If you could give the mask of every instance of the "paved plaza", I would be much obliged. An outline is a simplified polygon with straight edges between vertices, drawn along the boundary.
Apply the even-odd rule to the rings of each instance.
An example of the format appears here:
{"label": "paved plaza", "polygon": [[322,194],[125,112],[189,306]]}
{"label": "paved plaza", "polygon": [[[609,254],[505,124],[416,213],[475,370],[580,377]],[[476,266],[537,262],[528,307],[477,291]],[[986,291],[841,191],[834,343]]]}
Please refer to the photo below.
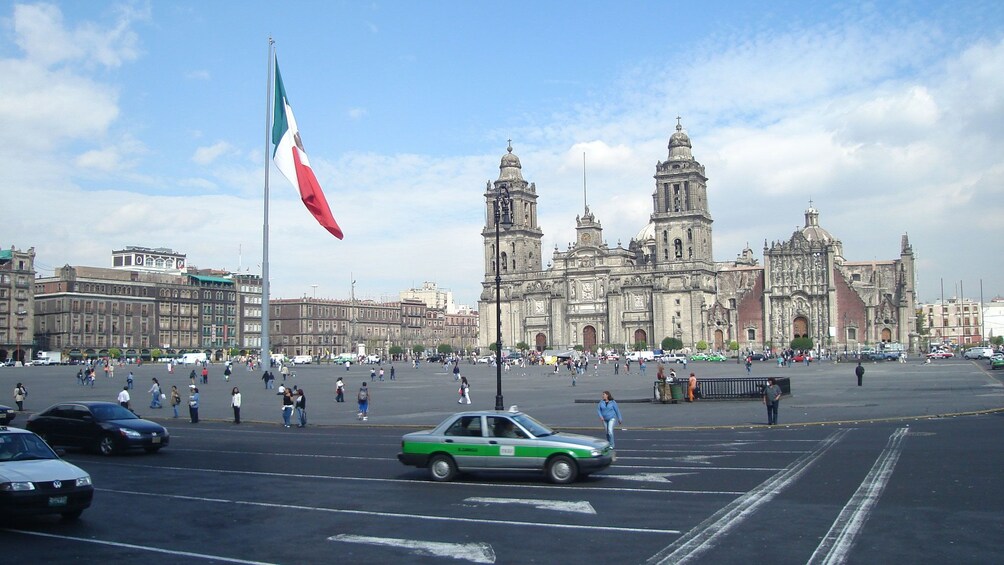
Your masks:
{"label": "paved plaza", "polygon": [[[779,419],[781,425],[897,419],[992,411],[1004,408],[1004,388],[999,375],[989,370],[987,362],[952,359],[925,364],[921,361],[865,363],[864,386],[856,386],[853,363],[822,362],[781,368],[770,362],[753,363],[752,375],[790,378],[792,395],[781,400]],[[504,406],[514,405],[551,425],[567,428],[598,428],[594,401],[607,389],[620,402],[627,429],[646,429],[760,425],[766,422],[765,408],[757,401],[698,401],[693,403],[663,404],[650,402],[657,365],[651,363],[643,375],[636,366],[615,376],[613,364],[602,364],[577,378],[576,387],[566,369],[554,374],[553,367],[513,368],[502,375]],[[375,365],[353,365],[349,370],[328,364],[296,366],[285,384],[304,388],[311,425],[367,425],[432,426],[459,408],[457,385],[449,369],[441,364],[394,363],[396,380],[389,380],[390,365],[384,363],[385,379],[371,383],[370,419],[367,423],[357,422],[355,396],[363,381],[370,382],[370,369],[380,369]],[[28,413],[41,410],[55,402],[78,399],[114,401],[130,370],[135,374],[132,406],[139,415],[172,425],[172,408],[149,409],[151,379],[156,376],[167,391],[176,384],[186,402],[192,366],[179,366],[170,374],[164,364],[117,367],[114,378],[106,378],[99,372],[94,388],[77,385],[75,366],[0,368],[0,385],[12,393],[5,403],[13,407],[12,392],[17,381],[25,384],[30,392],[24,407]],[[281,422],[280,398],[275,390],[265,389],[260,372],[236,366],[229,382],[224,381],[223,364],[209,364],[209,384],[198,384],[201,398],[200,419],[231,421],[230,390],[238,385],[243,397],[242,419],[248,422]],[[470,380],[473,409],[489,409],[495,407],[496,368],[486,365],[461,364],[462,374]],[[694,371],[698,378],[745,376],[745,368],[734,363],[691,362],[685,371],[682,365],[670,365],[682,378]],[[342,377],[346,385],[346,403],[334,403],[336,378]],[[187,407],[184,401],[177,425],[188,424]],[[23,425],[27,416],[20,414],[13,425]],[[276,369],[276,387],[283,381]]]}

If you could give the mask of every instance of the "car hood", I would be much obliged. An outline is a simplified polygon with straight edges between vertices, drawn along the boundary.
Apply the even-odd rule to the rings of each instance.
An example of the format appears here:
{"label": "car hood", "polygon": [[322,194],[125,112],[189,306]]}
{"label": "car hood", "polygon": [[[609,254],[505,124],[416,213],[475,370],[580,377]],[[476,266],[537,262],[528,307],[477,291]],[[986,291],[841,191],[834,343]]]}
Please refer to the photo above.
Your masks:
{"label": "car hood", "polygon": [[88,475],[85,471],[76,466],[59,459],[47,459],[45,460],[31,460],[0,463],[0,481],[7,482],[19,482],[23,481],[38,482],[44,482],[56,480],[71,480]]}
{"label": "car hood", "polygon": [[610,444],[605,440],[585,435],[563,432],[556,432],[554,434],[537,438],[539,441],[572,444],[589,448],[604,449]]}
{"label": "car hood", "polygon": [[167,435],[167,430],[161,425],[151,421],[143,419],[127,419],[123,420],[109,420],[104,422],[119,427],[131,429],[143,433],[155,433]]}

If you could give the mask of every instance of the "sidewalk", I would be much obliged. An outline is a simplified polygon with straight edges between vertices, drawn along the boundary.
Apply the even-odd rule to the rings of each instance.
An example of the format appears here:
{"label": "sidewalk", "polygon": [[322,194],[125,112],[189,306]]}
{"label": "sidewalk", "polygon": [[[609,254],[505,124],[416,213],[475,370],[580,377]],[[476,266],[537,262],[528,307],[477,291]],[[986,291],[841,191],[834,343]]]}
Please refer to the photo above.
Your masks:
{"label": "sidewalk", "polygon": [[[793,396],[782,398],[779,413],[780,425],[922,417],[1004,409],[1004,387],[999,376],[989,371],[985,363],[952,359],[930,364],[865,363],[864,387],[857,387],[853,364],[818,363],[781,368],[770,362],[754,363],[753,375],[790,377]],[[345,367],[325,365],[298,365],[285,384],[304,388],[310,425],[356,425],[433,426],[453,412],[464,409],[491,409],[495,406],[496,372],[492,366],[461,364],[461,373],[470,380],[472,405],[458,405],[458,383],[442,364],[421,364],[416,370],[408,363],[396,363],[397,380],[369,383],[369,365]],[[631,373],[613,374],[613,365],[604,365],[579,376],[574,387],[566,370],[554,375],[552,367],[513,368],[502,376],[504,406],[513,406],[556,428],[599,428],[595,405],[603,390],[609,390],[620,403],[625,428],[673,428],[762,425],[766,420],[765,408],[757,401],[703,401],[675,404],[642,402],[651,398],[656,365],[650,364],[644,376],[633,366]],[[0,385],[8,390],[7,406],[14,406],[12,395],[15,384],[22,381],[29,390],[25,409],[10,425],[22,428],[29,413],[40,411],[54,403],[73,400],[115,400],[131,369],[136,377],[131,402],[138,415],[172,426],[188,425],[187,402],[190,367],[180,366],[170,375],[163,364],[117,367],[114,379],[99,375],[94,388],[77,385],[76,366],[0,368]],[[223,377],[223,364],[210,365],[209,385],[198,385],[201,399],[200,420],[231,421],[230,390],[238,385],[243,397],[242,420],[248,422],[281,423],[280,398],[275,390],[265,390],[260,371],[249,372],[236,366],[228,384]],[[698,378],[745,375],[745,369],[733,363],[692,362],[684,372],[681,365],[671,365],[682,379],[694,371]],[[170,405],[158,410],[149,408],[151,378],[157,377],[166,392],[175,384],[183,396],[180,418],[174,421]],[[370,384],[370,418],[365,424],[356,420],[356,393],[364,380]],[[334,382],[340,376],[346,381],[346,403],[334,403]],[[275,369],[277,387],[283,381]]]}

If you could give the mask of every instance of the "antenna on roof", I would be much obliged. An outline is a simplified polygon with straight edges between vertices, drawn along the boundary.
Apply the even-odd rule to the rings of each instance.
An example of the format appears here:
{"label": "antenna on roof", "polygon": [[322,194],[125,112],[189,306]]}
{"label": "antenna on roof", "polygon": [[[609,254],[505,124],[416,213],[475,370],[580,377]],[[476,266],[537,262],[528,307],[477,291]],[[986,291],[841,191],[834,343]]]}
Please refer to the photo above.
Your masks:
{"label": "antenna on roof", "polygon": [[586,213],[588,213],[588,206],[586,186],[586,154],[587,153],[583,152],[583,190],[584,208]]}

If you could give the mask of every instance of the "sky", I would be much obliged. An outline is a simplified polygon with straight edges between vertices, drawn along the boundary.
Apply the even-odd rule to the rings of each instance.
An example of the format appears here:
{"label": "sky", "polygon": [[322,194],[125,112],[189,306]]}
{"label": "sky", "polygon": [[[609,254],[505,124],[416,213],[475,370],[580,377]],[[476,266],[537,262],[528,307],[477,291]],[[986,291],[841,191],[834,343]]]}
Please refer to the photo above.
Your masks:
{"label": "sky", "polygon": [[715,260],[734,260],[748,244],[762,264],[763,242],[787,240],[802,224],[810,199],[823,227],[842,241],[847,261],[895,260],[904,232],[914,247],[920,301],[963,295],[975,299],[1004,295],[1004,261],[997,260],[1004,221],[1004,2],[779,2],[449,1],[222,1],[96,2],[0,3],[0,186],[7,208],[0,224],[0,247],[35,248],[37,274],[49,277],[61,265],[111,266],[111,251],[129,246],[165,247],[187,254],[189,266],[261,273],[269,37],[273,37],[284,84],[312,165],[345,238],[338,241],[316,223],[274,165],[270,174],[270,276],[273,297],[349,298],[353,279],[357,299],[395,300],[399,292],[430,281],[453,292],[456,302],[476,306],[484,274],[485,184],[497,178],[509,138],[525,179],[536,184],[545,259],[574,240],[575,217],[583,212],[583,152],[586,156],[586,198],[610,246],[627,244],[649,221],[656,163],[667,158],[667,144],[680,116],[696,157],[706,168]]}

